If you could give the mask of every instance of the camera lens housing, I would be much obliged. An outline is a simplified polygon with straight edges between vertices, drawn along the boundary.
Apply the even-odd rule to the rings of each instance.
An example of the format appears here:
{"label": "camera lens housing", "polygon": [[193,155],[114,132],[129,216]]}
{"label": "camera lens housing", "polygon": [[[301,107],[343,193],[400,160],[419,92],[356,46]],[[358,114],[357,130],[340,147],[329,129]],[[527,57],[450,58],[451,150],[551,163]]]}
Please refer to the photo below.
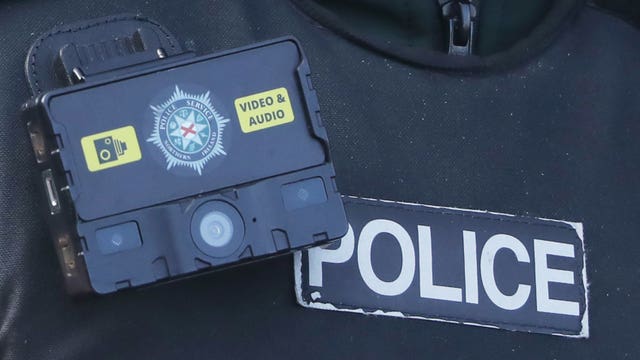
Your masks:
{"label": "camera lens housing", "polygon": [[239,212],[231,205],[226,202],[217,200],[207,202],[199,206],[193,214],[191,221],[191,236],[194,242],[199,249],[206,254],[212,257],[227,257],[236,251],[244,241],[245,229],[245,224]]}

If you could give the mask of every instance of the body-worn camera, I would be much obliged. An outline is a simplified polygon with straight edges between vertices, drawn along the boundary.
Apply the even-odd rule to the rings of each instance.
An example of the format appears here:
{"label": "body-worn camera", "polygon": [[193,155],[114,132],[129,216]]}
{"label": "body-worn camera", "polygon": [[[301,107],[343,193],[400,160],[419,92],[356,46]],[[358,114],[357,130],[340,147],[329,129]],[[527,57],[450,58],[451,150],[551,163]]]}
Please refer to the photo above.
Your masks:
{"label": "body-worn camera", "polygon": [[[327,134],[320,120],[318,104],[310,82],[308,65],[297,41],[284,38],[216,54],[197,57],[168,46],[157,30],[149,31],[125,23],[110,31],[122,32],[95,50],[95,41],[86,46],[77,38],[46,45],[52,50],[53,79],[64,79],[51,89],[37,91],[24,108],[40,172],[40,180],[48,206],[49,226],[70,292],[107,293],[324,244],[343,235],[348,227],[328,148]],[[37,83],[30,72],[36,64],[26,64],[31,88]],[[98,52],[108,53],[113,50],[115,55],[100,57]],[[121,46],[126,57],[116,51]]]}

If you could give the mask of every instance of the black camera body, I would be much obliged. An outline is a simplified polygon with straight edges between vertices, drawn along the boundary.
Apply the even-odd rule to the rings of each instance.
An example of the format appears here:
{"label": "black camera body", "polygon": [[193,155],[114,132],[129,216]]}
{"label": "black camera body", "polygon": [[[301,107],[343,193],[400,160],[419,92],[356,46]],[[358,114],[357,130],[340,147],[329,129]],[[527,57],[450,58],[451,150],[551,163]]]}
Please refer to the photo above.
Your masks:
{"label": "black camera body", "polygon": [[[38,164],[49,225],[69,290],[73,293],[107,293],[239,264],[326,243],[346,234],[347,222],[329,151],[327,135],[320,118],[317,99],[311,85],[309,67],[296,39],[282,38],[216,54],[197,57],[189,53],[167,54],[161,35],[142,31],[135,24],[129,42],[144,44],[128,52],[134,64],[104,69],[83,54],[83,46],[75,42],[59,51],[52,62],[70,83],[38,94],[23,107]],[[122,43],[122,36],[111,39]]]}

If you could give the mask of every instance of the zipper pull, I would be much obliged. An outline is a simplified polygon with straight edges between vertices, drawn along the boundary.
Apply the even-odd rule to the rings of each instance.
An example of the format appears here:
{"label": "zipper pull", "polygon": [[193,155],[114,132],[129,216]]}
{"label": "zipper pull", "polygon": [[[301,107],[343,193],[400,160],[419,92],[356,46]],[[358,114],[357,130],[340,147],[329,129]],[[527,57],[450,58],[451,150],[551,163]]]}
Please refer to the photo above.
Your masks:
{"label": "zipper pull", "polygon": [[477,12],[478,0],[438,0],[442,13],[443,18],[448,21],[449,45],[448,54],[453,55],[467,56],[473,54],[474,40],[476,33]]}

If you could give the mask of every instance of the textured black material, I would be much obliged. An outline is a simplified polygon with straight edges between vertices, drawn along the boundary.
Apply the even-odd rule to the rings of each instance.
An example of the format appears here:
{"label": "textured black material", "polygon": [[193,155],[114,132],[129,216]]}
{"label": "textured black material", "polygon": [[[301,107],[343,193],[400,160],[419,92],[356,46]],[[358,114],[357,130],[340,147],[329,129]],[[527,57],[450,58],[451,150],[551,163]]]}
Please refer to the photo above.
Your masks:
{"label": "textured black material", "polygon": [[67,78],[72,76],[70,69],[64,68],[76,66],[88,77],[98,73],[150,61],[156,60],[158,48],[164,52],[164,56],[172,56],[183,52],[180,43],[161,25],[153,21],[136,15],[121,14],[58,26],[40,36],[33,44],[28,53],[25,64],[25,74],[33,94],[39,94],[57,88],[70,85]]}
{"label": "textured black material", "polygon": [[[242,1],[149,2],[140,0],[78,1],[18,1],[0,4],[0,195],[0,357],[7,359],[213,358],[264,357],[283,355],[299,358],[342,357],[536,359],[632,359],[640,357],[637,326],[640,286],[639,245],[640,220],[638,182],[640,178],[639,95],[640,32],[625,22],[588,7],[566,23],[545,51],[534,51],[510,70],[497,70],[479,75],[446,74],[412,67],[364,49],[311,21],[291,3]],[[160,287],[87,301],[74,301],[64,293],[56,258],[37,208],[46,205],[35,197],[33,158],[26,129],[19,121],[19,106],[29,95],[22,68],[29,45],[41,34],[57,24],[124,12],[139,12],[162,23],[179,38],[203,51],[230,48],[286,34],[297,36],[307,53],[330,139],[342,193],[579,221],[584,222],[590,292],[591,338],[585,341],[421,321],[368,317],[303,309],[295,304],[291,258],[283,258]]]}
{"label": "textured black material", "polygon": [[[410,0],[401,2],[370,0],[353,0],[346,3],[364,12],[370,7],[381,12],[381,17],[397,18],[398,12],[407,13],[400,26],[404,36],[392,37],[388,28],[375,31],[363,29],[362,23],[366,23],[351,11],[346,11],[344,3],[337,7],[334,1],[293,0],[301,10],[320,23],[355,42],[389,56],[420,66],[426,66],[442,69],[463,69],[469,71],[479,71],[509,67],[526,59],[545,48],[555,39],[555,35],[568,23],[583,6],[584,0],[554,0],[549,3],[545,1],[535,2],[539,5],[524,5],[502,0],[487,0],[479,2],[475,31],[478,45],[473,53],[483,56],[448,56],[437,38],[446,38],[443,45],[448,47],[449,35],[448,26],[434,27],[423,24],[437,24],[439,17],[428,4],[436,5],[436,1],[429,2]],[[428,46],[424,46],[421,37],[426,37]]]}
{"label": "textured black material", "polygon": [[631,22],[636,24],[636,26],[640,26],[640,2],[633,0],[590,0],[590,2],[604,9],[614,12],[619,16]]}

